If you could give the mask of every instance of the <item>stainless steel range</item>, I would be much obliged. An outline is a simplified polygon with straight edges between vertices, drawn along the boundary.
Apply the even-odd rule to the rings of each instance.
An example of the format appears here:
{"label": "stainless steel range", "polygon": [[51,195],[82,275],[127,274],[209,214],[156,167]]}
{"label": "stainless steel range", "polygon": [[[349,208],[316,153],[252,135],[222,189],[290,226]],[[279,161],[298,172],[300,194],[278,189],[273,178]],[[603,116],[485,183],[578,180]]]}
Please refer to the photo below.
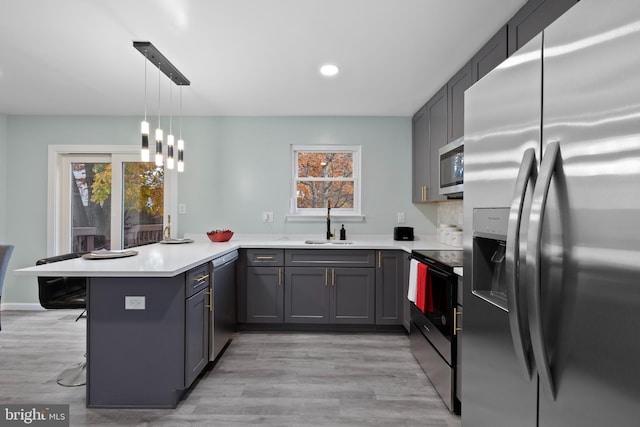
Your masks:
{"label": "stainless steel range", "polygon": [[434,251],[413,250],[410,279],[415,284],[414,295],[410,295],[411,305],[411,328],[410,339],[412,352],[447,406],[453,412],[460,413],[460,402],[456,388],[457,372],[457,320],[458,280],[452,269],[463,266],[462,258],[464,253],[460,250]]}

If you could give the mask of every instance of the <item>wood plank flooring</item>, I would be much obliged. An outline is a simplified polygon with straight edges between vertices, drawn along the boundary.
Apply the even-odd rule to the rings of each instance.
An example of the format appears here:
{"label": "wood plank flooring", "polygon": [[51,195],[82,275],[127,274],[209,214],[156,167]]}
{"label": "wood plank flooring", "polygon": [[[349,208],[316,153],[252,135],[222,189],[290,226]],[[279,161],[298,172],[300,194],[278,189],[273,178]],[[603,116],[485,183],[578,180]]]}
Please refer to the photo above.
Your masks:
{"label": "wood plank flooring", "polygon": [[140,426],[381,426],[460,427],[460,418],[448,411],[411,354],[407,337],[400,333],[329,334],[325,333],[237,333],[219,362],[206,372],[175,410],[160,410],[89,409],[85,407],[85,387],[61,387],[56,382],[57,375],[64,369],[82,360],[85,349],[86,319],[75,322],[79,310],[53,310],[38,312],[2,312],[2,330],[0,334],[0,403],[26,403],[70,404],[71,426],[105,426],[109,425]]}

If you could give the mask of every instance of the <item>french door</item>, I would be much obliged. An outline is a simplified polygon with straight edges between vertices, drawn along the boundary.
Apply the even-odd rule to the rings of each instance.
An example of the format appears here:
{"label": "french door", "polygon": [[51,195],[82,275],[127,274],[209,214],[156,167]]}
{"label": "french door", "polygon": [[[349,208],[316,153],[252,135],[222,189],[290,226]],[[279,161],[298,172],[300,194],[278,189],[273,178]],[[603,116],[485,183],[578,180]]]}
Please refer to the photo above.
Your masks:
{"label": "french door", "polygon": [[54,195],[50,195],[50,209],[54,210],[50,218],[50,225],[54,229],[49,234],[48,250],[54,254],[89,251],[103,249],[122,249],[162,241],[166,221],[171,211],[166,204],[175,205],[167,193],[165,172],[163,167],[158,167],[152,162],[140,162],[139,152],[109,152],[75,153],[62,150],[56,154]]}

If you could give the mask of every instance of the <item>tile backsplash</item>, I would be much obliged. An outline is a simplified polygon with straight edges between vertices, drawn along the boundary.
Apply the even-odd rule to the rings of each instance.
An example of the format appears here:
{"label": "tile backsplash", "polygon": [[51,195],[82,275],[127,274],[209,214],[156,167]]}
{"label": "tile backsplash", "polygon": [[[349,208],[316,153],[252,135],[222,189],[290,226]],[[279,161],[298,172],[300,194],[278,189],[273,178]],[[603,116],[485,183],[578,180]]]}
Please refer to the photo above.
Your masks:
{"label": "tile backsplash", "polygon": [[438,225],[442,224],[451,225],[455,225],[462,229],[463,223],[463,200],[456,200],[452,201],[438,203],[437,210],[437,221]]}

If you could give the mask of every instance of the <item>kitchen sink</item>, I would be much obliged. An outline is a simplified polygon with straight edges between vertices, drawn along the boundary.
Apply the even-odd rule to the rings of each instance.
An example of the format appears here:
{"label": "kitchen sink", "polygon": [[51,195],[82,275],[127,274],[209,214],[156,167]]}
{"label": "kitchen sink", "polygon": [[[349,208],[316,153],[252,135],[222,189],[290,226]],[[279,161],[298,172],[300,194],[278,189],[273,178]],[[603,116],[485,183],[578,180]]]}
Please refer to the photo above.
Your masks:
{"label": "kitchen sink", "polygon": [[311,245],[348,245],[353,244],[353,241],[345,240],[307,240],[303,243]]}

